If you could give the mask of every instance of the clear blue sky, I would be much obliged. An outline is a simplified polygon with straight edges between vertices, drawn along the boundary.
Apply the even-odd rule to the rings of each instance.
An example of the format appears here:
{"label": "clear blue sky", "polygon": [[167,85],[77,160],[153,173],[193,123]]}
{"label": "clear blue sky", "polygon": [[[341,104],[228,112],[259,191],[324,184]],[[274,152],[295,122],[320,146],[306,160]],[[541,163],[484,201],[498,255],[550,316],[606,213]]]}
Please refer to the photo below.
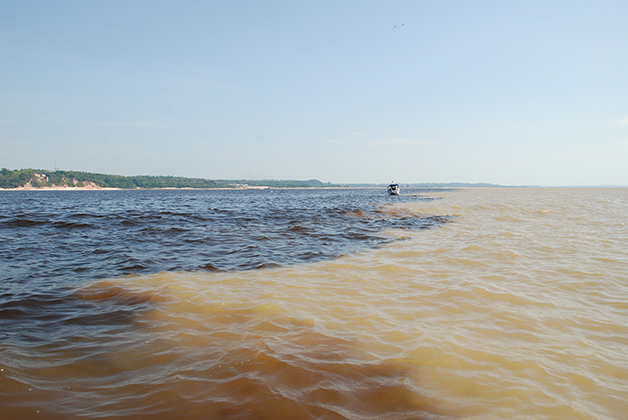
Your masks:
{"label": "clear blue sky", "polygon": [[228,179],[317,179],[328,182],[485,182],[512,185],[628,185],[628,1],[449,1],[445,0],[381,1],[145,1],[141,0],[63,1],[0,0],[0,167],[60,169],[127,175],[146,174]]}

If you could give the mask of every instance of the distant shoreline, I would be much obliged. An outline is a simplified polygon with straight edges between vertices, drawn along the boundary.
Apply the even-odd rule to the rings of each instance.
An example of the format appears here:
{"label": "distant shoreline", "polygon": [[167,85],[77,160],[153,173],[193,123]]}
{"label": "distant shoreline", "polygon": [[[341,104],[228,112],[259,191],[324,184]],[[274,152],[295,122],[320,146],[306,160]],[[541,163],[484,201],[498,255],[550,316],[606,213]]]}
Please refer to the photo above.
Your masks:
{"label": "distant shoreline", "polygon": [[[191,187],[166,187],[144,188],[121,188],[92,186],[76,187],[34,187],[0,188],[0,191],[98,191],[138,191],[161,190],[215,190],[219,191],[258,190],[335,190],[352,189],[356,190],[363,189],[379,189],[386,190],[386,186],[349,186],[309,187],[284,187],[264,186],[234,187],[217,187],[213,188]],[[499,186],[493,187],[480,186],[474,187],[442,186],[407,186],[404,188],[428,188],[458,189],[465,188],[504,188]],[[520,188],[518,187],[507,187],[510,188]]]}
{"label": "distant shoreline", "polygon": [[100,191],[104,190],[111,191],[137,191],[160,190],[284,190],[317,189],[372,189],[383,188],[381,187],[353,187],[349,186],[331,187],[259,187],[255,186],[245,187],[217,187],[213,188],[189,187],[166,187],[144,188],[124,188],[102,187],[87,186],[83,187],[30,187],[26,188],[22,187],[12,188],[0,188],[0,191]]}
{"label": "distant shoreline", "polygon": [[[7,188],[9,189],[0,188],[0,191],[19,191],[23,192],[40,191],[141,191],[164,190],[205,190],[209,191],[214,190],[218,191],[223,190],[233,191],[244,190],[322,190],[345,189],[381,189],[384,187],[355,187],[348,186],[344,187],[248,187],[244,188],[240,187],[226,187],[206,188],[184,187],[172,187],[150,188],[123,188],[101,187],[47,187],[25,188]],[[414,188],[422,188],[420,187],[411,187]]]}
{"label": "distant shoreline", "polygon": [[[24,192],[47,191],[152,191],[163,190],[198,191],[228,191],[251,190],[334,190],[351,189],[355,190],[366,189],[380,189],[385,190],[385,187],[379,186],[345,186],[323,187],[220,187],[212,188],[178,187],[138,188],[124,188],[102,187],[84,186],[86,187],[36,187],[0,188],[0,192]],[[441,186],[408,186],[404,188],[419,189],[423,188],[428,189],[436,188],[446,190],[479,189],[489,189],[493,188],[498,189],[532,189],[536,188],[543,189],[559,189],[563,188],[567,189],[600,188],[628,188],[628,186],[523,186],[451,186],[443,185]]]}
{"label": "distant shoreline", "polygon": [[[0,190],[23,191],[37,191],[41,190],[62,191],[123,190],[140,189],[144,190],[163,189],[233,190],[244,189],[333,189],[386,188],[389,183],[340,183],[322,182],[316,179],[302,180],[291,180],[271,179],[253,180],[239,179],[235,180],[219,179],[191,178],[176,176],[163,176],[141,175],[127,176],[84,172],[76,171],[28,169],[10,170],[3,167],[0,171]],[[579,188],[586,187],[621,187],[619,186],[560,186],[552,187],[533,185],[502,185],[483,182],[470,183],[466,182],[399,182],[400,188],[444,188],[448,189],[471,188],[544,188],[573,187]]]}

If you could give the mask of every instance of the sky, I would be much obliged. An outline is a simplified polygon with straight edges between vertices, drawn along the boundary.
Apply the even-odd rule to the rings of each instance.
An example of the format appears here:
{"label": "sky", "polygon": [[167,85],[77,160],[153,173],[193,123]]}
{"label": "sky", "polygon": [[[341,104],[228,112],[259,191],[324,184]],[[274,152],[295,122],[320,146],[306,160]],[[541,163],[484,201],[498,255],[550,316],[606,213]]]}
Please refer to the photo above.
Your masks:
{"label": "sky", "polygon": [[54,1],[0,0],[0,167],[72,170],[123,175],[165,175],[219,179],[314,179],[335,183],[390,183],[457,182],[555,186],[628,184],[628,1],[536,1],[358,0],[230,1],[58,0]]}

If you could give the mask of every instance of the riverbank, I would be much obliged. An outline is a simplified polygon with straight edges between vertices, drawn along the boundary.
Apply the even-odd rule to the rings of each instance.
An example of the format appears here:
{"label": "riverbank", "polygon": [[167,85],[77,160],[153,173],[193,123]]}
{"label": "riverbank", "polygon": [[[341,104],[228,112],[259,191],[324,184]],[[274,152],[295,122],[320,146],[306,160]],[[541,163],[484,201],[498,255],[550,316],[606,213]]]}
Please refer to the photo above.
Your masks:
{"label": "riverbank", "polygon": [[104,187],[96,186],[70,187],[68,186],[55,186],[53,187],[21,187],[5,189],[6,188],[0,188],[0,191],[83,191],[106,190],[123,190],[119,188]]}

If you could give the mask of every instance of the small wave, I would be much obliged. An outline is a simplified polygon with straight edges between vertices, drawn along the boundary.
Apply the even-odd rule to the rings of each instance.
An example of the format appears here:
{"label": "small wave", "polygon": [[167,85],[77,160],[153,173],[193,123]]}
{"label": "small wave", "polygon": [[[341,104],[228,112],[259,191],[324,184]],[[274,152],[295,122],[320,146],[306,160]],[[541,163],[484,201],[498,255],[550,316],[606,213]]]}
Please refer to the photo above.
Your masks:
{"label": "small wave", "polygon": [[53,223],[52,226],[56,228],[63,229],[83,229],[92,228],[95,226],[89,223],[83,223],[69,222],[59,221]]}
{"label": "small wave", "polygon": [[268,269],[272,269],[281,267],[281,265],[276,263],[262,263],[257,265],[253,268],[256,270]]}
{"label": "small wave", "polygon": [[299,224],[297,223],[299,222],[290,222],[290,227],[288,228],[290,232],[296,232],[300,234],[308,234],[306,233],[310,230],[308,228]]}
{"label": "small wave", "polygon": [[137,291],[108,283],[110,282],[102,281],[104,282],[94,284],[89,287],[73,292],[72,296],[78,298],[83,301],[90,301],[108,305],[126,305],[134,307],[161,302],[165,299],[154,291],[148,290],[143,290]]}
{"label": "small wave", "polygon": [[138,219],[122,219],[124,220],[120,221],[120,225],[128,227],[132,226],[136,226],[144,223],[144,222]]}
{"label": "small wave", "polygon": [[364,219],[368,219],[373,217],[374,216],[361,210],[353,210],[345,213],[346,216]]}
{"label": "small wave", "polygon": [[16,342],[35,342],[45,345],[60,336],[72,337],[76,333],[73,329],[77,325],[98,327],[102,329],[109,329],[116,325],[127,325],[132,323],[139,310],[146,309],[156,301],[155,297],[148,293],[133,293],[126,290],[112,288],[107,291],[101,290],[97,292],[84,290],[79,294],[72,290],[64,289],[53,289],[45,293],[22,294],[11,297],[3,296],[4,301],[0,306],[0,326],[6,338],[10,338]]}
{"label": "small wave", "polygon": [[199,269],[206,271],[215,272],[219,272],[226,271],[210,263],[207,263],[200,266],[199,265]]}
{"label": "small wave", "polygon": [[31,227],[44,225],[49,223],[47,221],[37,220],[25,218],[18,218],[3,222],[2,225],[9,228],[14,227]]}
{"label": "small wave", "polygon": [[136,272],[140,271],[140,272],[146,269],[147,269],[148,265],[144,265],[139,263],[131,265],[122,267],[121,270],[125,272]]}
{"label": "small wave", "polygon": [[96,255],[111,254],[115,252],[110,249],[98,248],[97,248],[91,251],[92,254]]}

